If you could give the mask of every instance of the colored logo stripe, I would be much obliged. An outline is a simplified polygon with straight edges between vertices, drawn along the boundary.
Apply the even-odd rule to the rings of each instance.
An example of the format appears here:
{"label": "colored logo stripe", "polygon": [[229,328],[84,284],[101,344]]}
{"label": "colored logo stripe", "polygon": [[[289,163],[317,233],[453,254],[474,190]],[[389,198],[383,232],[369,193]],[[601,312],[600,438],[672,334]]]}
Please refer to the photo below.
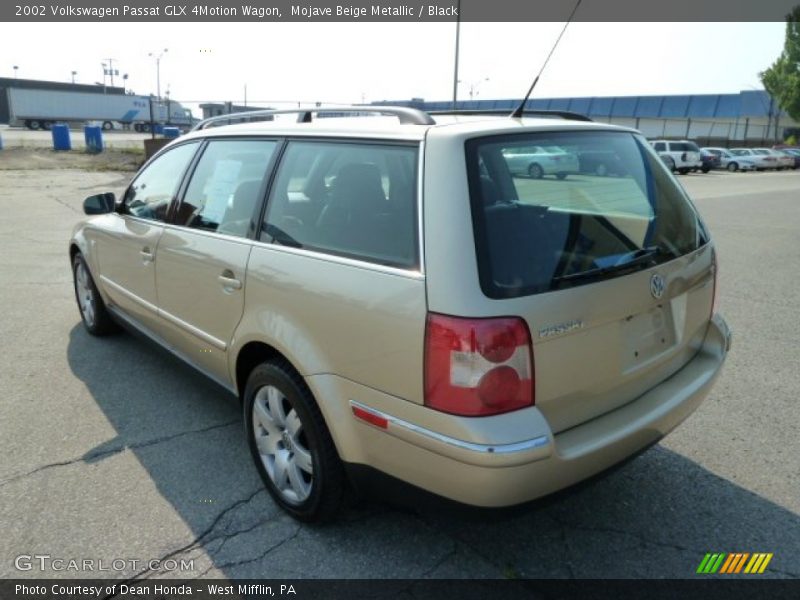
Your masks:
{"label": "colored logo stripe", "polygon": [[707,553],[704,557],[697,569],[697,574],[739,574],[744,567],[744,573],[751,574],[757,574],[764,573],[767,566],[773,557],[773,553]]}

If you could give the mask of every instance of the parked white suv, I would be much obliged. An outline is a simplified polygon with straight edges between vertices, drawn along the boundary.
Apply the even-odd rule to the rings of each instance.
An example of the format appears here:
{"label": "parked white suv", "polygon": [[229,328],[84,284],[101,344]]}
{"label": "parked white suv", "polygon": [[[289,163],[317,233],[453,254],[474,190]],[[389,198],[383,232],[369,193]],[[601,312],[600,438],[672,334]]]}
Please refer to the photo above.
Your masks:
{"label": "parked white suv", "polygon": [[702,168],[702,162],[700,150],[696,143],[686,140],[670,141],[664,140],[652,140],[649,142],[662,159],[668,168],[681,174],[686,174],[693,170]]}

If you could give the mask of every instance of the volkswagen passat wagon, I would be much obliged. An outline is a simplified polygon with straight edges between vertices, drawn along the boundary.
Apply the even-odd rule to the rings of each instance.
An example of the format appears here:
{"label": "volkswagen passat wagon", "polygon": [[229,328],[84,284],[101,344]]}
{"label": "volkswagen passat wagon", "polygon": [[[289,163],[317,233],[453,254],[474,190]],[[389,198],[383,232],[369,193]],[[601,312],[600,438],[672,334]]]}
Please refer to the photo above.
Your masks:
{"label": "volkswagen passat wagon", "polygon": [[[271,112],[268,121],[221,126],[212,119],[166,147],[143,166],[119,200],[107,193],[85,199],[86,220],[76,226],[69,248],[78,305],[87,332],[103,336],[121,324],[143,332],[241,399],[246,434],[255,465],[275,501],[298,519],[317,520],[335,516],[354,472],[378,472],[455,501],[489,508],[514,505],[554,492],[606,469],[656,442],[692,413],[708,393],[723,364],[730,342],[729,330],[715,309],[717,267],[713,243],[695,207],[656,153],[637,131],[574,118],[432,115],[406,108],[358,109],[359,115],[330,115],[322,108],[292,116]],[[611,153],[622,174],[613,178],[574,173],[568,178],[535,178],[513,166],[514,158],[534,147],[560,149],[571,155]]]}

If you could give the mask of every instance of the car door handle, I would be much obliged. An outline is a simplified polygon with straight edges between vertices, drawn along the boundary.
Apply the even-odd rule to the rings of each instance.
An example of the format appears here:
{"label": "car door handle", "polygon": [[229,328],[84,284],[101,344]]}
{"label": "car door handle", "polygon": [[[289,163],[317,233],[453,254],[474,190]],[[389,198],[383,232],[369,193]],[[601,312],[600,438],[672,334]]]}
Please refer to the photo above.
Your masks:
{"label": "car door handle", "polygon": [[154,254],[151,252],[149,247],[145,247],[140,251],[140,255],[142,259],[145,264],[153,262],[154,258]]}
{"label": "car door handle", "polygon": [[234,275],[231,271],[227,270],[218,276],[218,280],[225,290],[237,290],[242,288],[242,282],[238,279],[236,279]]}

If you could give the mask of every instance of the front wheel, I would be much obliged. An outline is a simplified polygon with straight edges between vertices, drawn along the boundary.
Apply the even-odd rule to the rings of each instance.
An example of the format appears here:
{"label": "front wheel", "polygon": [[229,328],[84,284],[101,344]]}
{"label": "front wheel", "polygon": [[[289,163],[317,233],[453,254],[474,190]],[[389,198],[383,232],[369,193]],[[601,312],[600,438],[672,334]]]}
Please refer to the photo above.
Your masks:
{"label": "front wheel", "polygon": [[558,172],[556,175],[557,179],[562,180],[566,179],[566,178],[568,174],[564,172]]}
{"label": "front wheel", "polygon": [[537,179],[541,179],[544,174],[544,170],[538,163],[534,163],[528,166],[528,174],[530,178]]}
{"label": "front wheel", "polygon": [[730,172],[736,172],[739,168],[738,164],[735,162],[729,162],[726,168]]}
{"label": "front wheel", "polygon": [[318,406],[302,378],[286,361],[277,360],[264,363],[256,367],[248,378],[244,396],[244,418],[249,447],[257,469],[269,493],[280,506],[296,519],[309,522],[330,520],[338,513],[342,505],[346,482],[342,464]]}
{"label": "front wheel", "polygon": [[91,335],[102,336],[116,332],[119,328],[108,312],[94,282],[88,267],[82,255],[78,252],[73,259],[73,276],[76,299],[84,326]]}
{"label": "front wheel", "polygon": [[684,175],[688,174],[690,171],[690,169],[688,168],[679,168],[678,170],[679,174]]}

